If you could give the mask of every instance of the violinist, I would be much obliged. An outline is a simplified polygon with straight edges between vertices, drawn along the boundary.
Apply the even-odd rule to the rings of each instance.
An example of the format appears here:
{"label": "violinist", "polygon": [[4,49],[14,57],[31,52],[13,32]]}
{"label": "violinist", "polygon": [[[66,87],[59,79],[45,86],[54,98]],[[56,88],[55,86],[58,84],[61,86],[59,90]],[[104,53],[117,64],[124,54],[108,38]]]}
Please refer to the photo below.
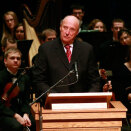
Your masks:
{"label": "violinist", "polygon": [[[21,65],[21,52],[16,48],[11,48],[7,50],[4,55],[4,63],[6,67],[6,68],[1,71],[0,72],[0,130],[5,131],[23,131],[24,127],[28,129],[34,126],[33,122],[33,118],[29,117],[31,116],[29,104],[29,90],[30,86],[29,77],[26,73],[20,73],[24,71],[22,71],[18,70]],[[34,128],[30,130],[32,131],[36,129]]]}
{"label": "violinist", "polygon": [[0,56],[0,70],[3,70],[5,68],[4,59],[4,52],[8,50],[10,48],[17,48],[17,41],[11,37],[5,37],[2,42],[2,43],[1,47],[2,45],[1,49],[2,47],[2,52]]}

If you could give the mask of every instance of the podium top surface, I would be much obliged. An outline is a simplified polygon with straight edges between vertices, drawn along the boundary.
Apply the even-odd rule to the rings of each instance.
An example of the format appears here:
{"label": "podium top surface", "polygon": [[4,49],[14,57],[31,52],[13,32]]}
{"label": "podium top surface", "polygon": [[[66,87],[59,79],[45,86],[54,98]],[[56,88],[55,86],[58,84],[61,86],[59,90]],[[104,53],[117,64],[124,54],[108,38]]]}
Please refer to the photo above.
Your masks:
{"label": "podium top surface", "polygon": [[104,103],[102,102],[107,103],[107,107],[109,107],[109,103],[112,96],[112,92],[90,92],[86,93],[86,92],[84,93],[50,93],[48,94],[46,99],[45,106],[46,109],[50,109],[52,107],[52,103],[55,104],[63,103],[64,104],[68,103],[69,104],[70,102],[73,106],[73,103]]}
{"label": "podium top surface", "polygon": [[70,96],[76,97],[74,96],[79,97],[86,96],[84,97],[95,96],[102,96],[100,97],[107,96],[112,96],[112,92],[93,92],[89,93],[51,93],[47,96],[50,97],[72,97]]}

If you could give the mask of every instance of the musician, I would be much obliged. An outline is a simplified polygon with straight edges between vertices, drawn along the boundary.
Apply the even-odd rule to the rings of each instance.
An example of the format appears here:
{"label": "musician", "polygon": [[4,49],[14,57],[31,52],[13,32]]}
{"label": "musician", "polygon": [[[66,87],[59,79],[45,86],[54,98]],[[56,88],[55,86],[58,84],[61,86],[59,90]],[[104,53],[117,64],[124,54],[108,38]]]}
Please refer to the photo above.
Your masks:
{"label": "musician", "polygon": [[43,44],[48,41],[56,39],[57,35],[56,31],[54,29],[48,28],[46,30],[45,28],[39,36],[40,43]]}
{"label": "musician", "polygon": [[80,22],[80,27],[79,31],[83,30],[87,30],[88,25],[84,18],[85,18],[85,10],[84,5],[76,4],[72,4],[70,8],[71,8],[71,15],[72,15],[78,18]]}
{"label": "musician", "polygon": [[[21,64],[21,52],[16,48],[11,48],[5,52],[4,57],[4,62],[6,67],[4,70],[0,71],[0,113],[0,130],[2,127],[2,131],[22,131],[24,127],[31,127],[32,125],[31,119],[28,117],[32,114],[30,113],[29,100],[29,89],[30,85],[29,78],[25,72],[18,70]],[[14,89],[12,85],[16,85],[14,87]]]}
{"label": "musician", "polygon": [[5,68],[4,59],[4,52],[6,51],[10,48],[17,48],[17,44],[16,40],[11,37],[5,37],[2,42],[2,53],[0,57],[0,70],[3,70]]}

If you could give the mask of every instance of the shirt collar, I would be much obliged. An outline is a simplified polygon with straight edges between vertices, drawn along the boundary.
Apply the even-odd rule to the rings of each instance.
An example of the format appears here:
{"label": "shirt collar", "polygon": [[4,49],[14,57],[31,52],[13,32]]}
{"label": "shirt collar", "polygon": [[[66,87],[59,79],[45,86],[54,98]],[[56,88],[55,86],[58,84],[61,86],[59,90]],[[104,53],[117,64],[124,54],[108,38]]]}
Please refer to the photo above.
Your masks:
{"label": "shirt collar", "polygon": [[[73,43],[71,44],[69,44],[72,49],[73,47]],[[68,44],[63,44],[63,48],[64,47]]]}
{"label": "shirt collar", "polygon": [[17,71],[15,74],[13,73],[7,68],[7,71],[11,74],[15,76],[17,73]]}

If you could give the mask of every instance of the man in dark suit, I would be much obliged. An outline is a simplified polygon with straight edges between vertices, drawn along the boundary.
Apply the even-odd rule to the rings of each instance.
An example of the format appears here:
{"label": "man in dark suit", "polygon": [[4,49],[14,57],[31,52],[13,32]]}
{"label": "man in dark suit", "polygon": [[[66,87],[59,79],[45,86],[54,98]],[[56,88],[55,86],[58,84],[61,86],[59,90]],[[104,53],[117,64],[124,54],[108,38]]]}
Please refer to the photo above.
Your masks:
{"label": "man in dark suit", "polygon": [[18,70],[21,64],[21,52],[16,48],[11,48],[7,50],[4,55],[4,61],[6,68],[1,71],[0,72],[0,114],[0,130],[5,131],[9,131],[7,130],[14,131],[23,131],[23,128],[26,127],[31,127],[35,129],[35,123],[33,124],[31,123],[36,121],[34,121],[33,117],[29,118],[31,115],[29,104],[29,93],[30,81],[28,75],[20,72],[20,70]]}
{"label": "man in dark suit", "polygon": [[[77,72],[72,73],[67,77],[58,85],[51,90],[51,92],[55,92],[59,93],[64,92],[95,92],[100,91],[99,84],[99,77],[98,68],[94,57],[93,48],[91,45],[85,42],[81,42],[75,39],[79,31],[80,24],[78,19],[74,16],[67,16],[61,21],[60,26],[60,38],[54,39],[56,40],[51,41],[40,46],[38,53],[38,57],[35,62],[33,72],[33,84],[38,94],[41,94],[47,90],[53,85],[61,79],[72,70],[74,69],[74,65],[75,61],[77,63],[78,77],[76,77]],[[71,61],[69,62],[67,57],[66,55],[67,51],[65,47],[67,45],[69,45],[71,49]],[[69,86],[70,83],[76,83]]]}

